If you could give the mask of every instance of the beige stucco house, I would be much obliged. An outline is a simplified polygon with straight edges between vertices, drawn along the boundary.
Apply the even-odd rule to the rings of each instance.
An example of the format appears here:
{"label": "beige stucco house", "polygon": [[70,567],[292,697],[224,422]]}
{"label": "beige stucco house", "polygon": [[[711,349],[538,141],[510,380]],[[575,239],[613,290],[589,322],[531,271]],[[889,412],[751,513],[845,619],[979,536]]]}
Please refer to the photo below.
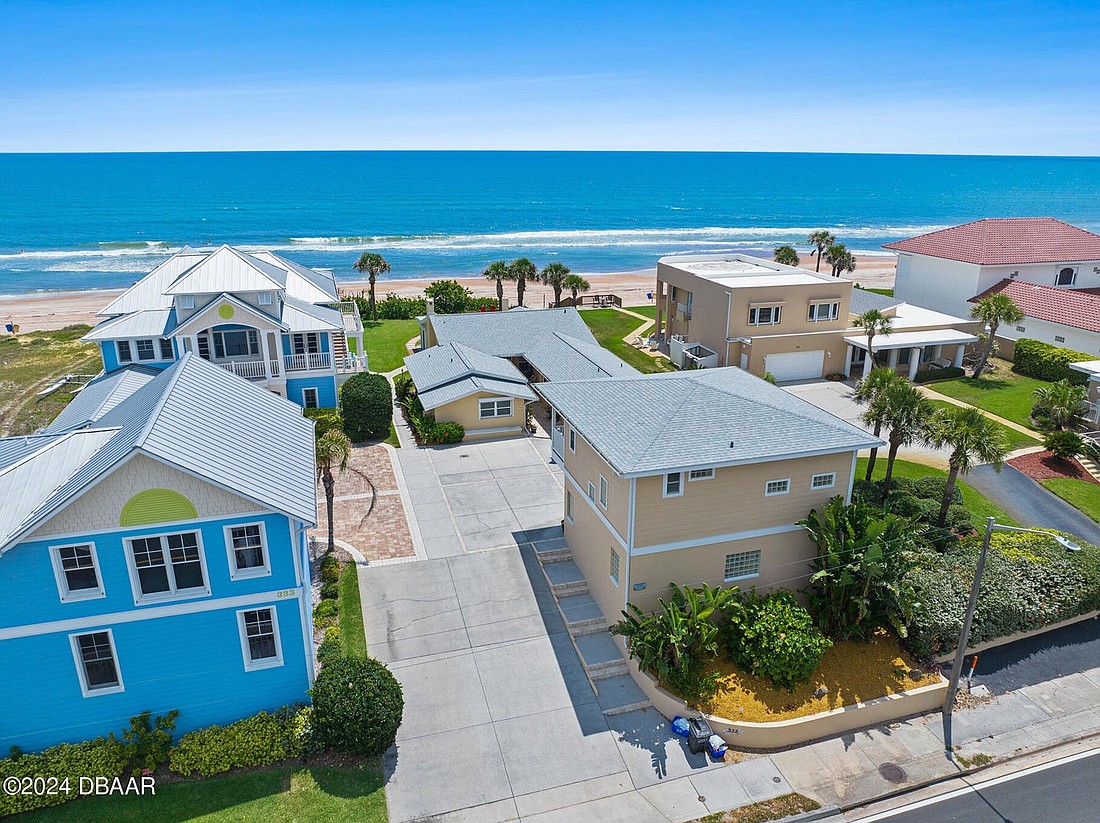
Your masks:
{"label": "beige stucco house", "polygon": [[939,365],[961,365],[966,346],[977,341],[974,322],[914,306],[895,299],[853,288],[853,282],[829,275],[739,254],[664,257],[658,261],[655,334],[659,344],[682,369],[695,365],[737,366],[760,376],[769,371],[780,381],[818,378],[831,374],[859,374],[869,370],[865,332],[854,325],[854,319],[870,308],[877,308],[893,320],[893,334],[874,339],[874,362],[889,365],[912,378],[917,371]]}
{"label": "beige stucco house", "polygon": [[552,452],[565,474],[565,537],[592,596],[609,622],[616,621],[627,602],[650,611],[669,595],[669,583],[798,588],[804,584],[815,549],[795,522],[836,495],[850,498],[857,451],[881,444],[877,438],[740,369],[719,368],[618,379],[552,382],[535,386],[553,410]]}

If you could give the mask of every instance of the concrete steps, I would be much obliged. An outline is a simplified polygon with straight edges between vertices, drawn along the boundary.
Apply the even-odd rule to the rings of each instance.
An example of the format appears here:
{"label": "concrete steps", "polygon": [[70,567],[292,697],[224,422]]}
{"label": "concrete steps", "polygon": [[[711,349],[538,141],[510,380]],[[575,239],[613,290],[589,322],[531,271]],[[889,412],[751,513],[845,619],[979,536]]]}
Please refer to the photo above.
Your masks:
{"label": "concrete steps", "polygon": [[588,593],[588,584],[583,574],[571,559],[545,563],[542,567],[543,572],[553,593],[559,597]]}
{"label": "concrete steps", "polygon": [[597,686],[598,691],[597,701],[604,715],[612,716],[638,710],[644,710],[652,707],[651,703],[631,676],[627,674],[598,681]]}
{"label": "concrete steps", "polygon": [[568,631],[576,637],[606,631],[607,627],[606,621],[598,605],[589,593],[584,593],[557,598],[559,608]]}
{"label": "concrete steps", "polygon": [[542,565],[567,561],[572,559],[572,552],[561,535],[532,542],[532,546],[539,561]]}
{"label": "concrete steps", "polygon": [[1100,466],[1094,461],[1086,457],[1081,456],[1076,459],[1089,474],[1098,481],[1100,481]]}
{"label": "concrete steps", "polygon": [[598,681],[628,674],[627,662],[614,638],[607,631],[578,636],[575,640],[576,648],[580,654],[582,663],[591,680]]}

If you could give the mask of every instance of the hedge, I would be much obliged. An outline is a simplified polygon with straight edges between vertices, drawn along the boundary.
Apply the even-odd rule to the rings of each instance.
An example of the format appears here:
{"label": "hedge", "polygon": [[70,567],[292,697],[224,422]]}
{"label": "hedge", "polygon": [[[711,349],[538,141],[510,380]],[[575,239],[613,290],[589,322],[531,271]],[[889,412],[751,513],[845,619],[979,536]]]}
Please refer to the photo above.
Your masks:
{"label": "hedge", "polygon": [[237,768],[269,765],[288,758],[300,756],[308,745],[311,725],[311,708],[292,706],[278,710],[272,714],[261,712],[226,726],[213,725],[184,735],[169,755],[169,766],[173,771],[188,777],[198,772],[204,778]]}
{"label": "hedge", "polygon": [[340,389],[340,405],[344,423],[344,431],[353,443],[384,438],[389,435],[392,418],[393,402],[391,387],[389,381],[381,374],[360,373],[349,378]]}
{"label": "hedge", "polygon": [[753,674],[765,677],[777,686],[793,691],[795,686],[808,682],[818,668],[825,651],[834,644],[816,627],[810,614],[787,589],[778,589],[768,595],[759,595],[753,590],[745,595],[741,605],[732,604],[727,611],[730,659],[739,667]]}
{"label": "hedge", "polygon": [[1014,369],[1020,374],[1047,381],[1055,382],[1065,380],[1077,385],[1086,385],[1088,376],[1069,367],[1070,363],[1093,359],[1091,355],[1052,345],[1037,340],[1024,338],[1016,341],[1014,357]]}
{"label": "hedge", "polygon": [[[971,646],[1019,632],[1041,628],[1100,608],[1100,548],[1077,541],[1083,550],[1072,554],[1049,537],[1039,535],[1001,533],[993,534],[970,638]],[[967,537],[943,555],[928,554],[926,564],[909,574],[917,591],[919,604],[905,644],[919,657],[937,656],[951,653],[957,644],[976,568],[982,536]]]}
{"label": "hedge", "polygon": [[400,403],[407,421],[419,445],[451,444],[460,442],[464,439],[465,429],[461,424],[452,421],[437,423],[432,414],[425,412],[417,395],[413,393]]}
{"label": "hedge", "polygon": [[98,777],[110,779],[121,777],[128,767],[131,755],[127,746],[113,735],[75,744],[61,744],[34,754],[26,754],[14,749],[11,757],[0,760],[0,782],[8,778],[55,778],[68,781],[69,792],[16,794],[0,793],[0,817],[13,814],[65,803],[79,796],[81,777],[94,779]]}
{"label": "hedge", "polygon": [[933,368],[923,371],[918,372],[914,377],[914,382],[921,383],[937,380],[943,380],[956,378],[964,376],[965,372],[962,368],[952,366],[943,368]]}
{"label": "hedge", "polygon": [[404,704],[401,685],[387,668],[374,658],[345,657],[328,660],[320,671],[310,692],[313,702],[313,726],[318,742],[337,751],[370,756],[383,753],[393,744],[402,719]]}
{"label": "hedge", "polygon": [[315,421],[315,435],[319,438],[329,431],[343,428],[343,421],[337,408],[307,408],[303,410],[303,414],[307,419],[311,419]]}

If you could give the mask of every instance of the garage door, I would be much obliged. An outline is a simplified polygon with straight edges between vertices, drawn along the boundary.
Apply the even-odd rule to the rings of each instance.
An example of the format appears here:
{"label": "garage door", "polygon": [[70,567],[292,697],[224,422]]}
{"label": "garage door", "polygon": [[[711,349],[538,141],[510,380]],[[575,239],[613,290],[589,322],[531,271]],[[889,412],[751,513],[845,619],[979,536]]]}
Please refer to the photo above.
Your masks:
{"label": "garage door", "polygon": [[765,360],[765,369],[773,375],[778,382],[816,378],[822,377],[825,351],[821,350],[766,355]]}

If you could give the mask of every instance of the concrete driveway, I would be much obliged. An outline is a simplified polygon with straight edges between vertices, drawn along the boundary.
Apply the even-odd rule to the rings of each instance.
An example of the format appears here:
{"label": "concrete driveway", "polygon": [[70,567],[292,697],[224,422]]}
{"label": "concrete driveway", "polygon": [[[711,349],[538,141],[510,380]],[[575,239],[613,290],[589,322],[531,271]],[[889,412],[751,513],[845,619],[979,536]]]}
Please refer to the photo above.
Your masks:
{"label": "concrete driveway", "polygon": [[710,763],[705,755],[690,755],[656,710],[606,714],[590,685],[535,554],[535,545],[561,540],[562,489],[560,471],[549,463],[549,440],[520,439],[426,450],[400,449],[400,460],[427,558],[359,568],[368,650],[389,666],[404,688],[405,714],[395,745],[383,758],[390,820],[537,821],[609,820],[644,821],[688,820],[790,791],[786,780],[766,757],[732,765]]}

